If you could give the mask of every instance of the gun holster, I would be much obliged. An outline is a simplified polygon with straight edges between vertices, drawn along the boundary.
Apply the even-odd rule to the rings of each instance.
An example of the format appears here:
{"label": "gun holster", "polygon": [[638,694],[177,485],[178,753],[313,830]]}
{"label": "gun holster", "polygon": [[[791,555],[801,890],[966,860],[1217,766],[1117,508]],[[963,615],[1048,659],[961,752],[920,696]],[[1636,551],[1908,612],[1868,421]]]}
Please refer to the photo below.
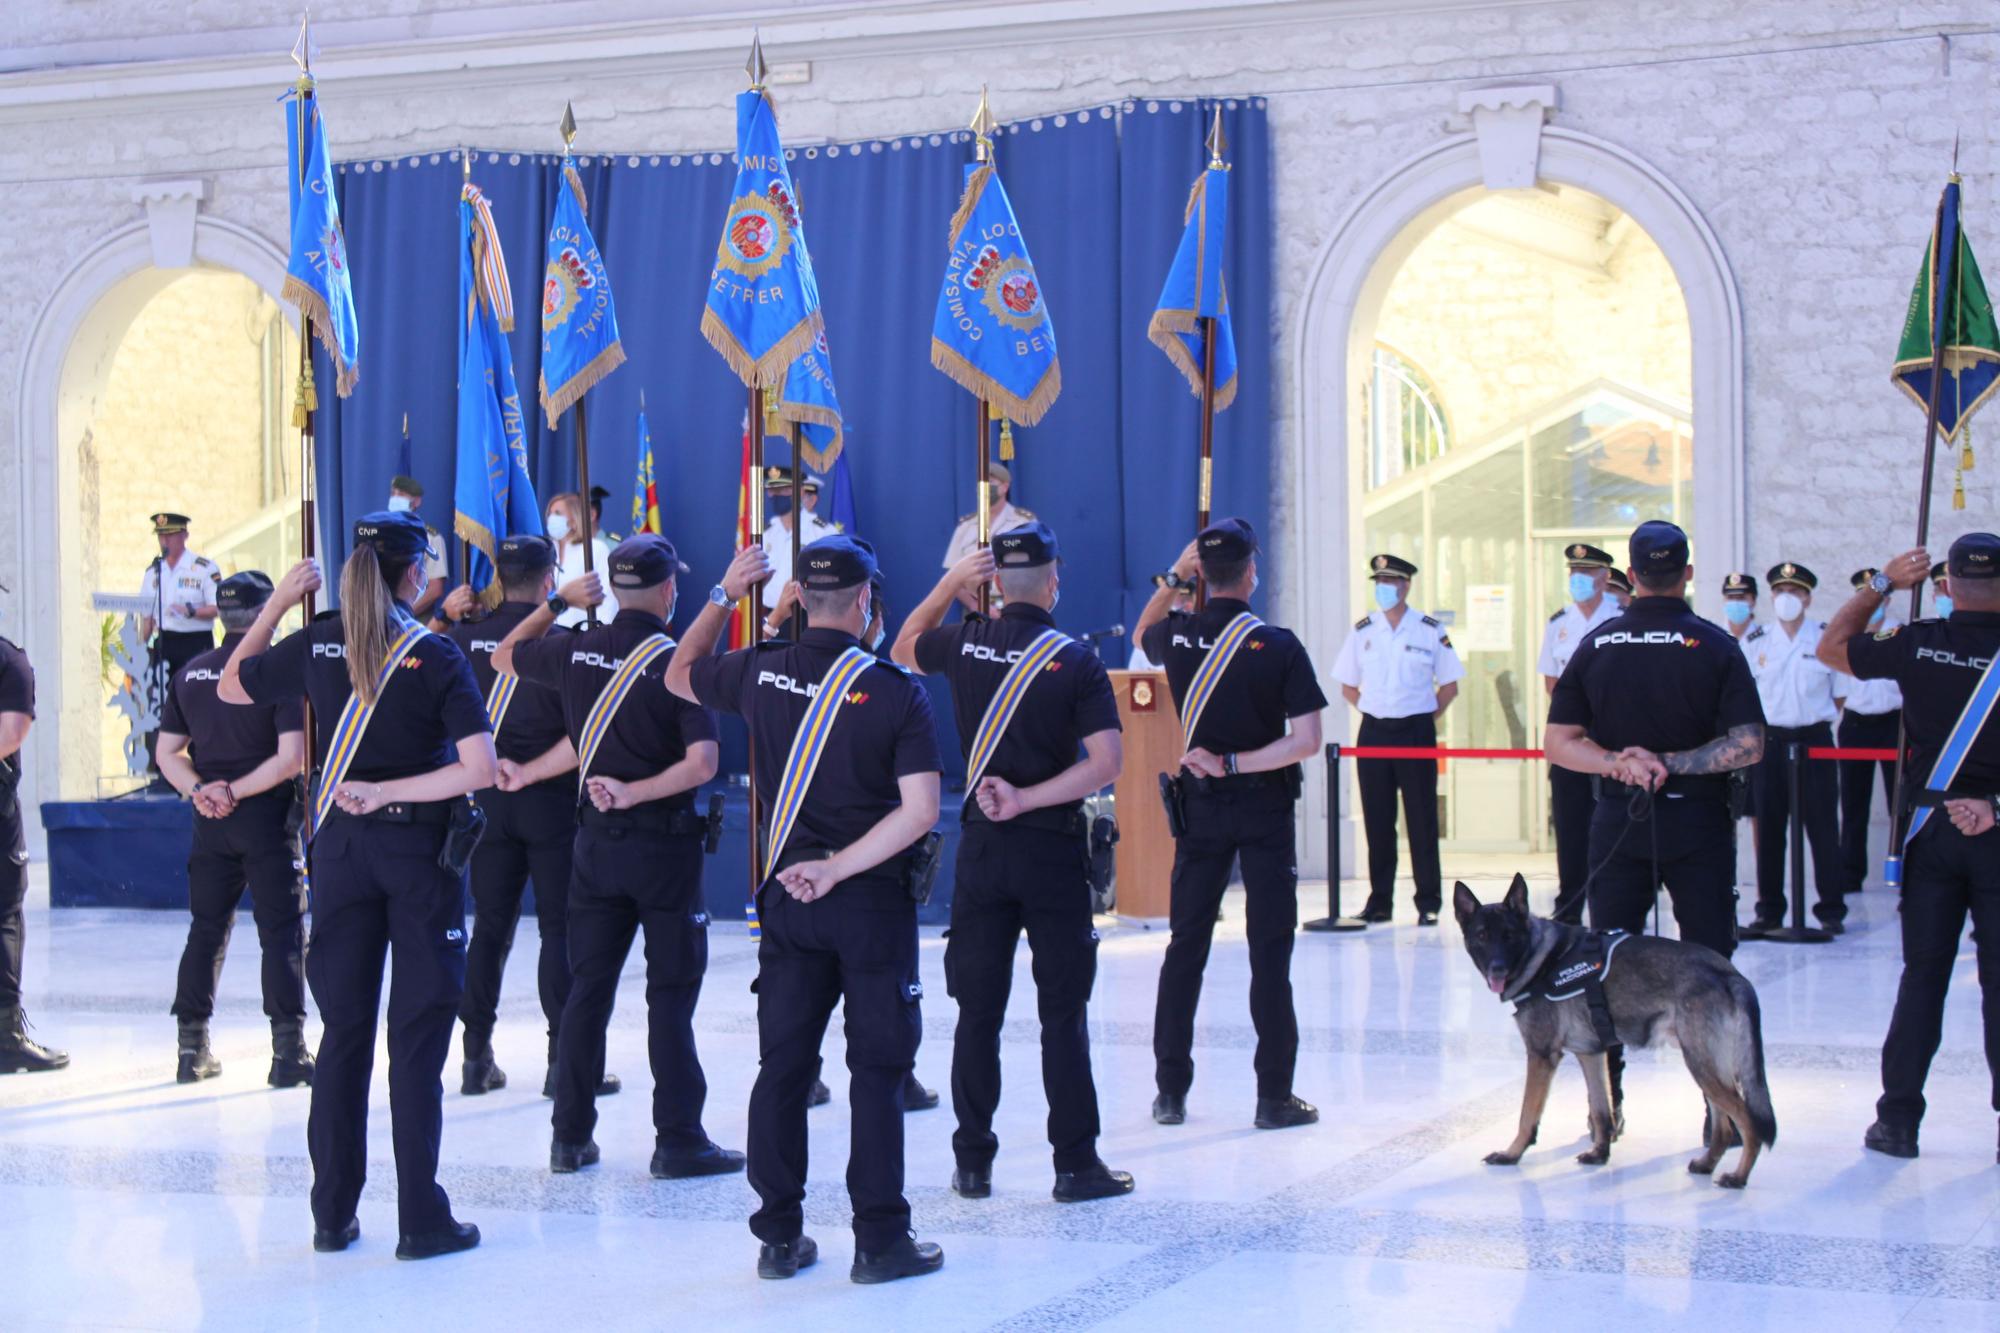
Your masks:
{"label": "gun holster", "polygon": [[703,850],[705,855],[714,855],[719,849],[723,827],[723,817],[724,795],[720,792],[713,792],[710,796],[708,806],[704,820]]}
{"label": "gun holster", "polygon": [[464,873],[487,825],[487,815],[469,795],[452,801],[444,840],[438,856],[438,865],[455,876]]}
{"label": "gun holster", "polygon": [[1732,821],[1744,818],[1750,813],[1751,796],[1750,785],[1750,769],[1738,768],[1727,773],[1727,803],[1729,816]]}
{"label": "gun holster", "polygon": [[943,841],[942,834],[933,828],[920,839],[906,859],[905,882],[912,900],[920,907],[928,904],[942,859]]}
{"label": "gun holster", "polygon": [[1184,783],[1180,777],[1163,773],[1159,777],[1159,787],[1170,834],[1177,839],[1185,836],[1187,829]]}

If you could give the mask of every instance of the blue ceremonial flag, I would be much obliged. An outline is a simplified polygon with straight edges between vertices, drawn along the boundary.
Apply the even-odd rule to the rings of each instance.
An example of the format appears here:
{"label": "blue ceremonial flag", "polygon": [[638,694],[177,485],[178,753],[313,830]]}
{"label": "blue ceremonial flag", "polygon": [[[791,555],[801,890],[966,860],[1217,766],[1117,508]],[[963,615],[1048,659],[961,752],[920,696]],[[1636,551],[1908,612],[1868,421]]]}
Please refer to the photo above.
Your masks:
{"label": "blue ceremonial flag", "polygon": [[491,208],[481,192],[468,181],[463,187],[460,202],[459,361],[454,532],[467,543],[470,554],[466,580],[489,608],[502,600],[493,562],[499,541],[510,535],[541,532],[541,510],[529,474],[525,443],[525,418],[505,334],[514,324],[511,290]]}
{"label": "blue ceremonial flag", "polygon": [[1202,393],[1204,368],[1202,319],[1215,319],[1216,345],[1214,351],[1214,406],[1218,411],[1230,405],[1237,391],[1237,362],[1223,270],[1226,247],[1228,166],[1211,165],[1194,184],[1186,208],[1183,235],[1148,329],[1149,339],[1161,348],[1186,378],[1197,397]]}
{"label": "blue ceremonial flag", "polygon": [[767,387],[783,383],[793,360],[810,348],[822,327],[820,301],[797,202],[769,97],[757,88],[737,96],[738,170],[735,195],[725,219],[701,324],[702,333],[745,383]]}
{"label": "blue ceremonial flag", "polygon": [[[291,238],[290,254],[282,296],[309,319],[335,369],[337,395],[348,396],[358,380],[359,358],[358,322],[322,116],[316,97],[293,92],[285,99]],[[304,173],[301,177],[300,107],[305,117]]]}
{"label": "blue ceremonial flag", "polygon": [[849,535],[858,535],[854,485],[847,453],[843,450],[827,473],[825,487],[826,507],[822,515],[835,529]]}
{"label": "blue ceremonial flag", "polygon": [[948,260],[935,314],[931,355],[934,366],[1016,423],[1032,426],[1041,419],[1060,393],[1061,380],[1055,335],[1033,264],[996,168],[991,162],[968,165],[963,197],[951,224]]}
{"label": "blue ceremonial flag", "polygon": [[823,330],[811,346],[791,363],[776,407],[780,416],[797,424],[799,455],[808,471],[826,478],[826,507],[821,513],[836,529],[853,534],[854,502],[852,479],[845,450],[844,430],[827,342]]}
{"label": "blue ceremonial flag", "polygon": [[542,304],[542,365],[538,395],[550,428],[554,430],[563,412],[581,399],[585,392],[624,362],[608,273],[586,219],[587,206],[582,181],[566,155],[547,247]]}
{"label": "blue ceremonial flag", "polygon": [[643,533],[659,534],[663,531],[659,510],[654,461],[647,418],[642,405],[637,420],[638,443],[636,472],[632,502],[631,532],[634,536]]}

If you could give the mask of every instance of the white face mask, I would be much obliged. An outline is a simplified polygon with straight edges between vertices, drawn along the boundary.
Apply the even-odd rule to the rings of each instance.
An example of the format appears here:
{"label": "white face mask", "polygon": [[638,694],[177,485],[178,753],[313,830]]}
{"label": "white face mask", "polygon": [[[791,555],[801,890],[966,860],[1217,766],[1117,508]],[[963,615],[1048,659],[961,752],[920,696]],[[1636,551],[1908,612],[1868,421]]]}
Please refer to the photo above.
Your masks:
{"label": "white face mask", "polygon": [[1805,604],[1798,595],[1788,592],[1775,594],[1773,601],[1773,609],[1781,622],[1789,623],[1797,620],[1804,614]]}
{"label": "white face mask", "polygon": [[406,512],[414,507],[409,497],[398,494],[393,494],[388,498],[387,509],[392,512]]}
{"label": "white face mask", "polygon": [[566,515],[558,512],[549,514],[546,521],[546,529],[548,534],[553,540],[562,541],[566,539],[569,534],[569,522]]}

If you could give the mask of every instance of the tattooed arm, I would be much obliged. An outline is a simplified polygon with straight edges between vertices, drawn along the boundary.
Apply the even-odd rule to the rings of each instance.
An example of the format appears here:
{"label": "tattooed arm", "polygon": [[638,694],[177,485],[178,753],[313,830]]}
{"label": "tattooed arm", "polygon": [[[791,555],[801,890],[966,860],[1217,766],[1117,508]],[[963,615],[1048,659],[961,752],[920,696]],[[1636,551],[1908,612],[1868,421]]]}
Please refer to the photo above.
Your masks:
{"label": "tattooed arm", "polygon": [[1764,750],[1764,729],[1762,725],[1752,723],[1731,727],[1725,735],[1694,749],[1664,754],[1658,757],[1669,775],[1699,775],[1720,774],[1755,764],[1762,758]]}

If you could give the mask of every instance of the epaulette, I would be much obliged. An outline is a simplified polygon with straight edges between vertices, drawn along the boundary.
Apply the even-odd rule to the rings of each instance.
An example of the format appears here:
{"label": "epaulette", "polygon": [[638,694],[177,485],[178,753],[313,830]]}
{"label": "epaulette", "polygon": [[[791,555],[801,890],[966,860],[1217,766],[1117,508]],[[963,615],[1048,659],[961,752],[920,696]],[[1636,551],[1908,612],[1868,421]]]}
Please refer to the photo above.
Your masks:
{"label": "epaulette", "polygon": [[1015,505],[1014,509],[1016,516],[1020,519],[1027,521],[1032,522],[1037,520],[1037,515],[1032,511]]}
{"label": "epaulette", "polygon": [[1751,630],[1746,636],[1745,641],[1753,641],[1761,637],[1766,631],[1767,626],[1759,625]]}
{"label": "epaulette", "polygon": [[1355,623],[1354,629],[1359,630],[1365,629],[1371,622],[1372,616],[1365,615]]}
{"label": "epaulette", "polygon": [[1423,615],[1420,620],[1424,625],[1435,628],[1439,626],[1440,622],[1435,618],[1429,615]]}
{"label": "epaulette", "polygon": [[1567,608],[1563,608],[1558,610],[1549,617],[1548,623],[1552,624],[1561,620],[1566,613]]}
{"label": "epaulette", "polygon": [[961,517],[957,522],[960,525],[972,522],[977,518],[977,512],[975,511]]}
{"label": "epaulette", "polygon": [[206,566],[210,568],[219,568],[215,562],[206,557],[201,555],[196,555],[194,564],[198,567]]}

